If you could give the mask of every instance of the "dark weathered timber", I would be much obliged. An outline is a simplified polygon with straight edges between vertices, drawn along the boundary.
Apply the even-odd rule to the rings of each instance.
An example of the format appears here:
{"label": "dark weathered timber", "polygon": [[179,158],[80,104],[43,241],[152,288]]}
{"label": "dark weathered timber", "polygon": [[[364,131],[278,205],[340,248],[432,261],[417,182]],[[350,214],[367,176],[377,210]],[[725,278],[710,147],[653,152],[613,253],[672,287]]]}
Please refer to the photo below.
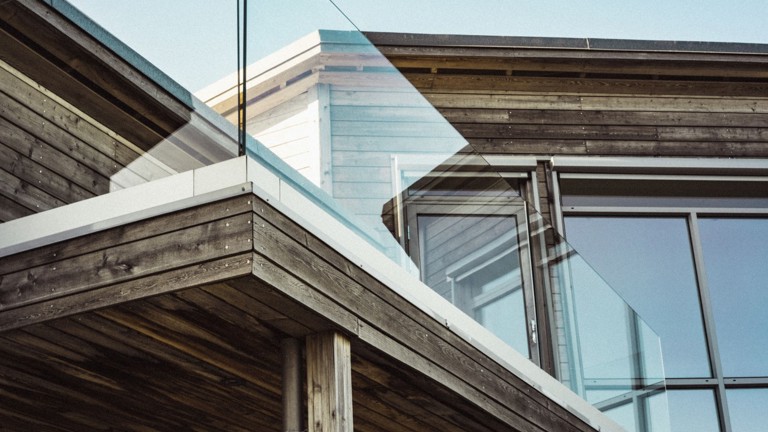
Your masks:
{"label": "dark weathered timber", "polygon": [[[55,423],[60,421],[69,430],[76,430],[79,423],[81,428],[107,424],[109,420],[105,416],[116,421],[129,421],[129,416],[138,414],[141,407],[135,400],[131,401],[131,396],[122,399],[122,405],[111,406],[104,396],[113,392],[117,383],[90,371],[80,370],[72,363],[78,360],[61,357],[62,348],[58,348],[54,345],[29,334],[19,332],[9,337],[3,337],[3,358],[0,362],[14,372],[10,375],[29,381],[33,389],[40,388],[49,381],[50,390],[46,393],[36,392],[28,396],[30,402],[35,401],[50,413],[44,416],[36,415]],[[74,412],[93,412],[95,418],[88,419],[84,426],[76,419],[67,419],[60,407],[68,405]],[[156,421],[138,420],[139,424],[161,429],[180,425],[169,418]],[[59,359],[58,365],[51,365],[36,360],[42,356]],[[31,416],[41,408],[29,407],[27,415]],[[85,357],[81,357],[79,361],[85,361]],[[103,389],[112,387],[111,391]],[[65,399],[58,395],[66,395]]]}
{"label": "dark weathered timber", "polygon": [[[161,86],[67,19],[43,3],[20,1],[0,4],[0,42],[4,56],[12,66],[49,90],[76,106],[88,115],[142,149],[147,150],[164,139],[178,133],[184,134],[177,144],[181,146],[192,145],[196,151],[195,155],[209,162],[225,160],[233,156],[234,143],[227,134],[195,113],[192,107],[192,97],[188,92],[165,80],[171,90]],[[147,73],[159,73],[146,63]]]}
{"label": "dark weathered timber", "polygon": [[188,266],[142,278],[107,286],[100,289],[90,290],[69,295],[62,298],[56,298],[19,307],[0,313],[0,331],[4,331],[46,321],[82,313],[155,295],[168,293],[200,284],[210,283],[250,274],[252,254],[248,253]]}
{"label": "dark weathered timber", "polygon": [[12,256],[0,258],[0,275],[15,272],[72,258],[85,254],[159,235],[205,223],[247,213],[252,210],[252,197],[244,195],[199,206],[117,227],[103,231],[19,253]]}
{"label": "dark weathered timber", "polygon": [[586,58],[592,56],[614,58],[622,56],[632,56],[634,51],[644,51],[647,59],[658,60],[662,58],[673,58],[695,56],[701,58],[714,57],[726,62],[752,61],[760,62],[751,58],[753,54],[768,53],[768,48],[763,44],[695,41],[653,40],[626,40],[618,39],[505,36],[424,34],[393,33],[387,32],[365,32],[367,38],[382,50],[413,48],[419,50],[420,57],[430,60],[425,50],[441,53],[456,51],[473,51],[478,54],[487,53],[489,57],[499,57],[498,52],[504,50],[518,49],[525,50],[535,55],[550,51],[559,51],[570,57]]}
{"label": "dark weathered timber", "polygon": [[763,141],[768,141],[768,128],[716,127],[638,126],[584,125],[559,125],[543,124],[539,125],[521,124],[491,124],[462,123],[454,125],[460,133],[469,139],[485,138],[490,139],[501,139],[512,137],[519,139],[586,140],[605,140],[628,141],[652,140],[673,141],[744,141],[748,142]]}
{"label": "dark weathered timber", "polygon": [[[297,310],[287,310],[283,308],[275,309],[259,301],[250,295],[261,288],[258,283],[249,278],[243,278],[240,283],[232,280],[225,284],[219,284],[201,288],[210,295],[258,318],[259,322],[298,339],[314,332],[311,327],[291,318],[293,316],[309,316],[310,310],[299,314]],[[241,288],[235,288],[238,284]]]}
{"label": "dark weathered timber", "polygon": [[[84,340],[93,341],[99,341],[104,340],[102,344],[112,350],[135,350],[139,356],[148,356],[149,360],[156,363],[167,363],[169,367],[176,367],[187,370],[189,374],[221,384],[221,387],[214,386],[213,392],[224,399],[226,394],[239,398],[242,404],[262,405],[262,409],[252,409],[250,413],[257,414],[262,413],[270,417],[270,408],[275,408],[275,395],[260,387],[252,386],[238,377],[199,359],[176,349],[160,340],[155,339],[129,329],[111,320],[93,314],[89,314],[77,318],[77,324],[81,324],[86,327],[86,331],[95,331],[96,335],[87,335]],[[274,340],[258,340],[265,343],[265,348],[273,346]],[[270,351],[266,351],[264,358],[274,359]],[[264,378],[275,381],[274,372]],[[257,335],[253,335],[255,344]]]}
{"label": "dark weathered timber", "polygon": [[73,258],[31,268],[18,272],[6,274],[0,282],[0,310],[16,307],[129,280],[193,264],[248,251],[251,247],[251,217],[247,214],[208,223],[142,240],[78,256]]}
{"label": "dark weathered timber", "polygon": [[[46,124],[54,125],[67,132],[96,150],[111,158],[121,165],[126,166],[135,160],[139,155],[135,149],[124,144],[103,130],[92,124],[92,120],[84,118],[80,113],[76,113],[39,89],[28,84],[4,69],[0,68],[0,90],[4,93],[40,116]],[[162,176],[167,174],[164,169],[158,166],[147,164],[146,168],[152,177]]]}
{"label": "dark weathered timber", "polygon": [[472,123],[580,125],[647,126],[685,127],[737,128],[768,128],[768,118],[767,114],[748,113],[657,111],[652,112],[638,111],[604,111],[552,109],[547,110],[509,109],[478,109],[444,108],[439,111],[450,123]]}
{"label": "dark weathered timber", "polygon": [[[14,353],[30,352],[28,359],[17,366],[17,362],[11,362],[10,368],[28,370],[33,377],[42,381],[59,375],[59,383],[69,383],[71,388],[48,386],[46,397],[53,401],[89,401],[103,406],[92,413],[94,418],[116,421],[123,425],[138,424],[153,424],[153,430],[189,429],[193,424],[217,430],[248,430],[248,425],[272,430],[268,423],[275,420],[271,413],[278,411],[274,396],[196,358],[185,355],[169,345],[145,336],[107,320],[94,317],[80,317],[76,319],[60,320],[50,327],[31,326],[23,333],[15,333],[9,340],[23,342],[25,349],[18,350],[18,345],[10,345]],[[71,402],[69,408],[85,414],[91,409]],[[45,358],[57,358],[57,363],[46,368]],[[266,353],[261,358],[265,360],[271,357]],[[154,409],[145,409],[148,402]],[[31,387],[37,387],[36,383],[29,383]],[[81,424],[80,429],[89,428]]]}
{"label": "dark weathered timber", "polygon": [[29,215],[34,213],[34,211],[20,205],[10,198],[8,198],[0,194],[0,222],[5,222],[22,217]]}
{"label": "dark weathered timber", "polygon": [[[8,79],[24,87],[20,89],[12,86],[6,86],[7,92],[0,92],[2,99],[1,105],[15,106],[17,110],[23,110],[23,115],[18,115],[19,125],[32,133],[36,134],[46,139],[45,128],[55,128],[57,135],[50,138],[62,137],[71,138],[81,145],[87,145],[111,160],[121,167],[127,166],[141,156],[141,152],[134,147],[109,135],[92,124],[92,120],[74,113],[48,95],[28,86],[13,75],[9,75]],[[144,178],[156,178],[168,175],[167,170],[160,166],[148,163],[142,167],[142,174]]]}
{"label": "dark weathered timber", "polygon": [[[7,97],[1,97],[0,102],[0,115],[8,122],[23,130],[28,134],[55,148],[67,156],[96,171],[103,176],[108,178],[120,171],[126,165],[137,158],[139,154],[134,154],[133,158],[120,163],[83,141],[57,126],[52,124],[35,112],[14,99]],[[5,96],[1,92],[0,96]]]}
{"label": "dark weathered timber", "polygon": [[[202,308],[180,302],[171,296],[158,296],[146,300],[99,311],[97,314],[163,343],[214,366],[244,380],[276,393],[280,392],[279,377],[269,370],[269,365],[279,361],[279,351],[275,345],[265,346],[261,340],[265,336],[257,337],[262,330],[262,326],[257,326],[253,332],[246,324],[235,325],[226,321]],[[238,337],[245,329],[254,337],[250,339]],[[201,316],[211,322],[197,321]],[[198,322],[206,322],[205,326],[200,326]]]}
{"label": "dark weathered timber", "polygon": [[[357,317],[337,304],[332,298],[320,293],[313,292],[312,286],[295,277],[276,265],[272,261],[257,253],[254,257],[253,266],[254,274],[258,280],[254,287],[243,291],[268,304],[287,301],[283,298],[287,295],[289,302],[298,302],[301,306],[298,311],[311,311],[307,316],[295,314],[289,315],[304,325],[309,324],[308,320],[317,320],[318,316],[323,319],[317,322],[329,329],[337,328],[347,333],[358,334],[360,322]],[[290,309],[297,309],[295,305],[290,305]],[[266,247],[261,253],[267,253]]]}
{"label": "dark weathered timber", "polygon": [[0,143],[0,168],[15,176],[20,180],[27,183],[37,185],[41,190],[62,201],[69,203],[83,200],[94,196],[94,194],[84,189],[66,178],[59,175],[29,158],[5,146]]}
{"label": "dark weathered timber", "polygon": [[[459,417],[454,415],[455,408],[448,406],[444,400],[458,402],[458,397],[436,398],[426,392],[416,392],[411,388],[418,387],[419,381],[409,379],[415,372],[402,367],[397,367],[393,361],[386,362],[362,349],[359,354],[353,356],[353,379],[356,391],[355,400],[368,398],[372,401],[368,405],[381,414],[388,417],[400,418],[399,423],[418,429],[424,419],[431,419],[427,426],[428,430],[433,428],[443,431],[486,431],[489,427],[478,422],[470,416]],[[358,396],[359,392],[366,396]]]}
{"label": "dark weathered timber", "polygon": [[623,140],[619,141],[607,140],[560,140],[502,139],[469,139],[470,144],[480,153],[528,155],[532,154],[587,155],[667,156],[731,157],[768,157],[768,143],[764,142],[671,142],[655,140],[647,141]]}
{"label": "dark weathered timber", "polygon": [[696,81],[660,80],[641,81],[628,79],[524,77],[506,76],[442,75],[405,73],[406,78],[419,90],[440,91],[476,91],[495,92],[512,91],[545,92],[604,94],[674,95],[739,96],[768,96],[768,85],[760,82],[752,83],[712,81],[704,85]]}
{"label": "dark weathered timber", "polygon": [[10,148],[63,177],[69,179],[84,189],[98,195],[108,193],[110,189],[110,181],[108,177],[87,166],[75,155],[70,155],[37,138],[0,116],[0,142]]}
{"label": "dark weathered timber", "polygon": [[[407,406],[400,409],[406,412],[427,413],[441,420],[432,424],[439,427],[454,428],[465,431],[482,431],[491,430],[495,431],[520,430],[509,426],[502,418],[488,415],[484,407],[466,403],[463,399],[467,395],[453,392],[445,386],[435,386],[431,384],[430,378],[409,364],[404,364],[364,343],[354,343],[353,348],[361,359],[353,363],[356,372],[365,374],[368,378],[387,388],[392,395],[385,400],[406,397],[415,407],[411,412]],[[416,387],[417,391],[407,389]]]}
{"label": "dark weathered timber", "polygon": [[[136,91],[136,87],[126,79],[125,73],[148,82],[124,64],[122,74],[115,74],[113,68],[122,63],[104,47],[89,38],[80,30],[57,14],[46,10],[40,5],[29,2],[20,7],[6,4],[0,10],[0,20],[4,21],[5,31],[33,38],[33,43],[44,48],[43,54],[33,52],[8,33],[2,32],[2,40],[7,50],[15,50],[12,65],[46,87],[82,108],[90,115],[105,124],[110,124],[119,116],[126,120],[126,126],[119,128],[119,133],[133,142],[145,145],[158,142],[158,138],[168,134],[183,125],[187,120],[161,117],[162,108],[145,93]],[[88,44],[87,50],[75,43],[61,44],[62,37],[69,39],[76,37],[78,42]],[[117,113],[113,106],[115,102],[127,108],[127,112]],[[84,57],[90,61],[80,61],[78,66],[67,61]],[[87,94],[92,103],[84,103],[78,93]],[[63,71],[72,66],[77,73],[71,75]],[[99,57],[110,60],[112,65],[105,64]],[[162,127],[151,123],[150,118],[161,123]],[[46,14],[49,22],[40,18],[39,14]],[[146,108],[139,115],[138,107]],[[83,89],[97,89],[96,93]],[[102,101],[93,104],[98,98]],[[170,102],[167,96],[165,102]]]}
{"label": "dark weathered timber", "polygon": [[40,212],[65,205],[66,203],[54,197],[32,184],[24,181],[12,174],[0,168],[0,194],[20,205],[34,212]]}
{"label": "dark weathered timber", "polygon": [[715,113],[768,114],[768,99],[754,96],[735,97],[659,95],[655,96],[631,94],[579,94],[570,92],[564,93],[476,92],[458,91],[454,92],[426,92],[423,96],[439,109],[479,109],[502,110],[541,110],[600,111],[604,112],[617,111],[626,112]]}

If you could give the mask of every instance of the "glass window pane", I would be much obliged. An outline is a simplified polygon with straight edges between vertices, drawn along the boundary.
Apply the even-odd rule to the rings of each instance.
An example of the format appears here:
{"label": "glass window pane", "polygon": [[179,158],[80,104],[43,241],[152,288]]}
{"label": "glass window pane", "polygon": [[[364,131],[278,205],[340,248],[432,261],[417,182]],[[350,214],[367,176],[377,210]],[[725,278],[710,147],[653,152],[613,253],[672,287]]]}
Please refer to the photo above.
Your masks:
{"label": "glass window pane", "polygon": [[[638,403],[644,403],[647,408],[639,411],[641,417],[636,417],[637,413],[632,402],[607,410],[606,414],[628,431],[638,430],[660,432],[720,432],[719,419],[714,394],[712,390],[668,390],[644,398],[638,399]],[[648,413],[650,418],[642,418],[643,413]],[[642,422],[645,426],[638,426],[637,422]]]}
{"label": "glass window pane", "polygon": [[605,414],[621,426],[628,432],[634,432],[638,430],[636,426],[635,415],[636,411],[633,403],[629,403],[618,406],[609,410],[605,411]]}
{"label": "glass window pane", "polygon": [[704,256],[707,284],[710,293],[718,340],[720,354],[725,376],[768,376],[768,320],[765,315],[768,308],[768,225],[768,219],[702,218],[700,222],[700,232]]}
{"label": "glass window pane", "polygon": [[702,322],[698,292],[686,218],[624,217],[600,217],[568,216],[566,220],[566,238],[576,250],[625,300],[661,338],[666,377],[704,377],[711,376]]}
{"label": "glass window pane", "polygon": [[517,218],[513,215],[478,215],[453,214],[449,215],[418,215],[419,240],[421,247],[420,256],[424,282],[525,356],[529,356],[521,264],[517,227]]}
{"label": "glass window pane", "polygon": [[709,390],[667,390],[666,395],[668,401],[669,419],[671,428],[670,430],[674,432],[719,432],[720,430],[716,404],[713,391]]}
{"label": "glass window pane", "polygon": [[768,423],[768,394],[768,389],[734,389],[726,391],[730,419],[733,432],[761,432],[765,431]]}

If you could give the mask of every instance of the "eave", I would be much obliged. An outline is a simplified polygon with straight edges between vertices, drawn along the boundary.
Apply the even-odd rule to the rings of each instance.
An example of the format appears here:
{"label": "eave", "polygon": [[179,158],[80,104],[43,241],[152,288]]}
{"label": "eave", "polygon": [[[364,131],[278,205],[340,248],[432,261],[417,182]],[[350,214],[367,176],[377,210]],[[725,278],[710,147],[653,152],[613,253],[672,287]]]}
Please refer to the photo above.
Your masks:
{"label": "eave", "polygon": [[405,34],[368,32],[366,36],[417,88],[428,91],[477,91],[481,90],[585,93],[589,94],[606,93],[760,96],[768,95],[768,46],[761,44],[739,44],[731,43],[549,38]]}

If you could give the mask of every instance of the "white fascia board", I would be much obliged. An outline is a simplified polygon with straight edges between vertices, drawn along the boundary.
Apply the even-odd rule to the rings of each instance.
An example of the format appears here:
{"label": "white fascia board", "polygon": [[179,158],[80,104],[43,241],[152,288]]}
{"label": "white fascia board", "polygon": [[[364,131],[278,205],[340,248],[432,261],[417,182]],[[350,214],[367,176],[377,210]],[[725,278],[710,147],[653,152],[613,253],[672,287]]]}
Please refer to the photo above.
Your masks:
{"label": "white fascia board", "polygon": [[708,158],[656,157],[612,157],[590,156],[553,156],[551,160],[552,169],[561,172],[622,173],[671,174],[728,174],[751,175],[768,175],[768,159],[742,159]]}
{"label": "white fascia board", "polygon": [[174,175],[53,209],[0,224],[0,257],[5,256],[90,233],[107,229],[144,219],[250,191],[250,185],[247,181],[245,156]]}
{"label": "white fascia board", "polygon": [[[319,32],[315,31],[303,37],[249,65],[246,69],[249,73],[245,81],[249,81],[296,58],[300,54],[308,52],[318,47],[321,41]],[[239,72],[234,72],[228,75],[195,93],[196,97],[210,104],[215,104],[223,98],[238,85]]]}

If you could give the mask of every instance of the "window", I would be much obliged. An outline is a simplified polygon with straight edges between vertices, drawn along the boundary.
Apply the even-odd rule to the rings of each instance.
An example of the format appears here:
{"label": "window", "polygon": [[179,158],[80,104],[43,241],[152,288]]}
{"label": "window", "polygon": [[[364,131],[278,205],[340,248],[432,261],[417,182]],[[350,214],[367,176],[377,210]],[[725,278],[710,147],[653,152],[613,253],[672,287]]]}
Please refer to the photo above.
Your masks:
{"label": "window", "polygon": [[423,282],[477,321],[523,355],[538,362],[535,329],[535,307],[533,302],[526,206],[520,196],[522,181],[518,178],[506,178],[494,173],[487,174],[477,173],[462,176],[454,175],[427,176],[415,181],[404,180],[405,184],[414,183],[402,194],[403,246],[417,265]]}
{"label": "window", "polygon": [[562,219],[567,240],[627,301],[661,337],[667,383],[672,430],[760,430],[766,421],[758,408],[768,392],[768,332],[765,310],[768,306],[768,271],[765,263],[768,256],[768,179],[762,177],[607,174],[608,168],[601,166],[598,173],[590,174],[582,167],[579,173],[559,172]]}

